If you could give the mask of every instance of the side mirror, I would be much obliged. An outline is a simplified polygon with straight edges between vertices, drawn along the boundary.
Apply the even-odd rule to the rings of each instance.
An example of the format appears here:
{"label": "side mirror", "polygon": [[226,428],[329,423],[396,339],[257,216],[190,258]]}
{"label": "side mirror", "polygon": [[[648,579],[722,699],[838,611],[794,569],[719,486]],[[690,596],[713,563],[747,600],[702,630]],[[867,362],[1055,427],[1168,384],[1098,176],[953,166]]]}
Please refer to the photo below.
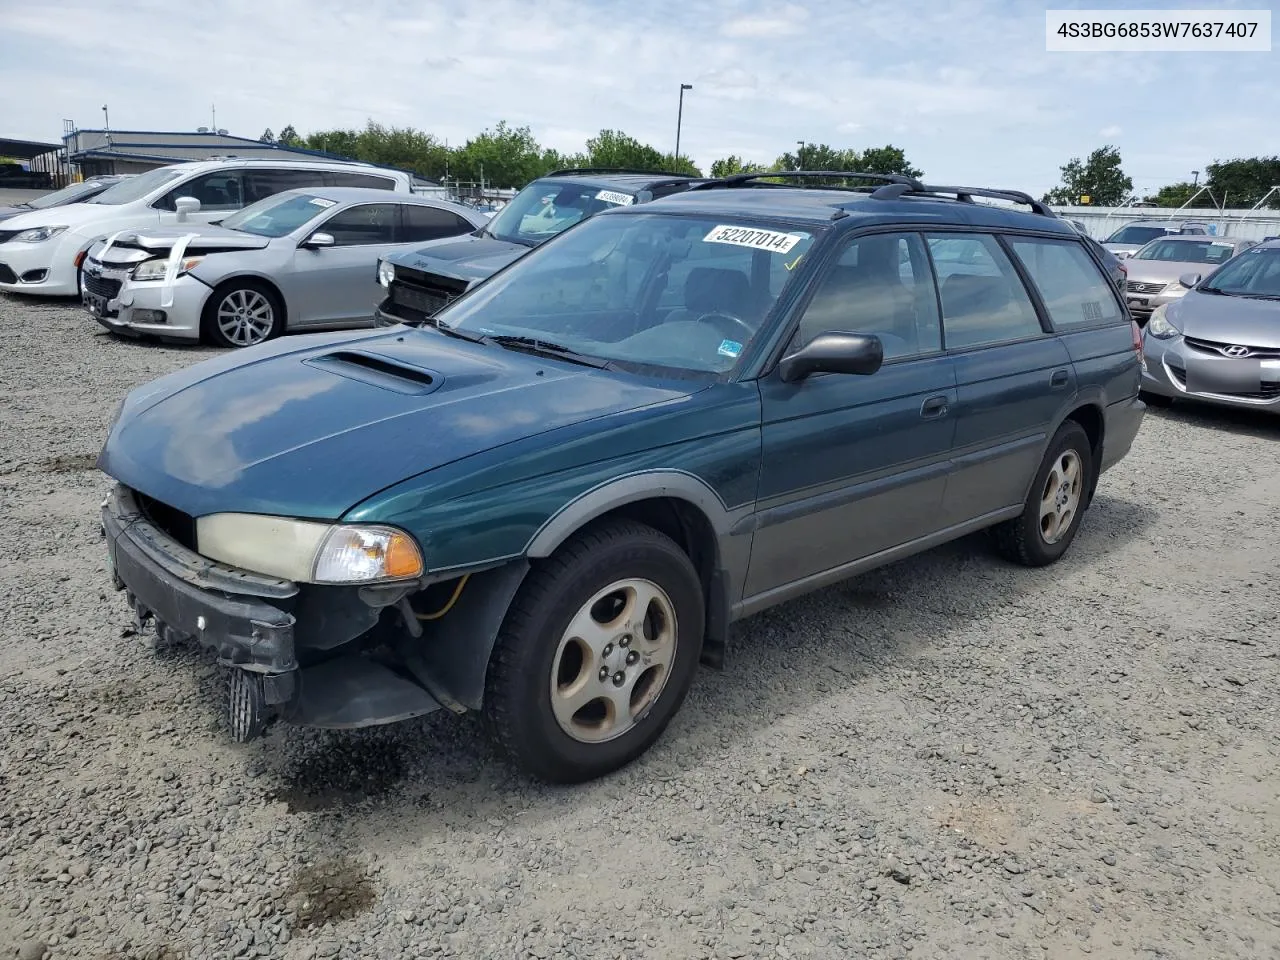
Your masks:
{"label": "side mirror", "polygon": [[335,246],[335,238],[330,234],[322,232],[316,232],[306,239],[300,246],[309,249],[316,249]]}
{"label": "side mirror", "polygon": [[190,214],[198,212],[201,207],[200,201],[193,197],[183,196],[175,199],[174,206],[179,221],[185,221]]}
{"label": "side mirror", "polygon": [[843,332],[824,332],[815,337],[802,347],[784,357],[779,363],[779,375],[784,382],[796,382],[812,374],[824,372],[869,375],[878,371],[883,364],[883,344],[878,336]]}
{"label": "side mirror", "polygon": [[1181,285],[1189,289],[1194,287],[1201,279],[1202,275],[1196,272],[1188,272],[1179,276],[1178,281]]}

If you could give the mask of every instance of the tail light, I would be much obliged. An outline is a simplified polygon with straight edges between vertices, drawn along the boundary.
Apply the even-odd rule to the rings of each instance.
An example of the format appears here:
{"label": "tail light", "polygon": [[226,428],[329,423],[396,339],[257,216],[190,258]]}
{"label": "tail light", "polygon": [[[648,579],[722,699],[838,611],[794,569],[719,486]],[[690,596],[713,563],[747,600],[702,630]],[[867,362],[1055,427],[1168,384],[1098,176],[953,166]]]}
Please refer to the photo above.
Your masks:
{"label": "tail light", "polygon": [[1131,319],[1130,323],[1131,327],[1132,345],[1141,363],[1145,364],[1145,359],[1142,341],[1142,332],[1136,320]]}

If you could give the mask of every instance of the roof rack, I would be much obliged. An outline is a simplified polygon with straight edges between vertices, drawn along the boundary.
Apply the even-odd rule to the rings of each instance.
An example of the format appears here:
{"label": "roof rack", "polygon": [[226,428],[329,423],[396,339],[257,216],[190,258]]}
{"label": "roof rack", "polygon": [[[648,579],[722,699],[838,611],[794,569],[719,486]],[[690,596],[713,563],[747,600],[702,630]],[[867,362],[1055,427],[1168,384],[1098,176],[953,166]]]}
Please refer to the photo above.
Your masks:
{"label": "roof rack", "polygon": [[950,186],[929,185],[917,183],[910,185],[897,181],[877,189],[871,194],[871,198],[891,200],[908,195],[922,196],[943,199],[941,195],[952,194],[959,202],[974,203],[973,197],[978,196],[1015,202],[1030,206],[1033,212],[1039,215],[1057,218],[1057,214],[1047,205],[1023,192],[1014,190]]}
{"label": "roof rack", "polygon": [[[896,174],[883,174],[859,171],[826,171],[798,170],[796,171],[767,171],[736,174],[721,178],[706,181],[690,188],[691,190],[725,188],[744,186],[783,186],[778,184],[755,184],[760,180],[790,178],[815,178],[857,180],[875,180],[888,184],[905,186],[914,191],[923,190],[924,186],[918,179]],[[838,189],[860,192],[869,188],[837,187],[823,185],[823,189]]]}
{"label": "roof rack", "polygon": [[672,171],[642,169],[596,167],[586,167],[582,168],[573,168],[559,169],[543,175],[545,177],[551,177],[577,175],[620,174],[662,176],[677,179],[698,179],[688,174],[682,174]]}

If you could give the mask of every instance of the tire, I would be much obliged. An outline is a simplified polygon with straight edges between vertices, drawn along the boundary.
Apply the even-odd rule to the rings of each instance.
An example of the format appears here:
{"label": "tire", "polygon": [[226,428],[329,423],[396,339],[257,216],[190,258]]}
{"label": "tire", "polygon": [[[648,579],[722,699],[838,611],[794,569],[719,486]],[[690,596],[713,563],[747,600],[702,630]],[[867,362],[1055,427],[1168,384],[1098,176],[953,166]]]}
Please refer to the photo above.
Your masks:
{"label": "tire", "polygon": [[1174,398],[1162,395],[1140,391],[1139,398],[1141,401],[1149,406],[1161,408],[1169,408],[1174,402]]}
{"label": "tire", "polygon": [[268,285],[260,281],[244,278],[225,282],[216,288],[205,303],[201,319],[201,338],[220,347],[239,348],[257,345],[280,335],[284,328],[285,317],[283,304],[278,294]]}
{"label": "tire", "polygon": [[[651,527],[631,521],[608,521],[580,531],[529,573],[506,615],[488,667],[482,710],[488,733],[516,766],[543,781],[568,784],[590,780],[626,766],[657,740],[686,697],[700,659],[706,610],[699,577],[689,558],[674,541]],[[635,630],[637,615],[644,617],[642,628]]]}
{"label": "tire", "polygon": [[[1066,420],[1054,435],[1032,485],[1022,514],[993,528],[994,541],[999,552],[1009,560],[1030,567],[1046,566],[1058,560],[1073,541],[1091,497],[1094,467],[1091,443],[1082,426],[1074,420]],[[1052,512],[1056,522],[1046,515],[1046,493],[1053,498]],[[1074,501],[1069,517],[1065,517],[1064,496],[1069,506]]]}

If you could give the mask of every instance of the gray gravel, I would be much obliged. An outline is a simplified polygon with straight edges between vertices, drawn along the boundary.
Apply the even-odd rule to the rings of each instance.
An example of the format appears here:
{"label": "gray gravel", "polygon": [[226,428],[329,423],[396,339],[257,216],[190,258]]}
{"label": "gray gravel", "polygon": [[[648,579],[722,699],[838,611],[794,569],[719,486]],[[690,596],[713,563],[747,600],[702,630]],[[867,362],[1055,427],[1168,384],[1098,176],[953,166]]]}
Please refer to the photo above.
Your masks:
{"label": "gray gravel", "polygon": [[499,762],[472,721],[444,716],[356,734],[277,729],[265,741],[238,748],[219,732],[214,671],[185,651],[151,651],[108,584],[95,513],[108,482],[91,467],[114,405],[126,389],[211,353],[113,340],[70,305],[0,298],[0,796],[0,958],[475,957],[1242,958],[1280,955],[1280,813],[1278,756],[1280,421],[1202,411],[1151,412],[1131,456],[1107,477],[1072,552],[1055,568],[1032,572],[1000,563],[976,537],[766,613],[740,627],[724,674],[704,670],[667,737],[638,764],[606,780],[572,790],[531,785]]}

